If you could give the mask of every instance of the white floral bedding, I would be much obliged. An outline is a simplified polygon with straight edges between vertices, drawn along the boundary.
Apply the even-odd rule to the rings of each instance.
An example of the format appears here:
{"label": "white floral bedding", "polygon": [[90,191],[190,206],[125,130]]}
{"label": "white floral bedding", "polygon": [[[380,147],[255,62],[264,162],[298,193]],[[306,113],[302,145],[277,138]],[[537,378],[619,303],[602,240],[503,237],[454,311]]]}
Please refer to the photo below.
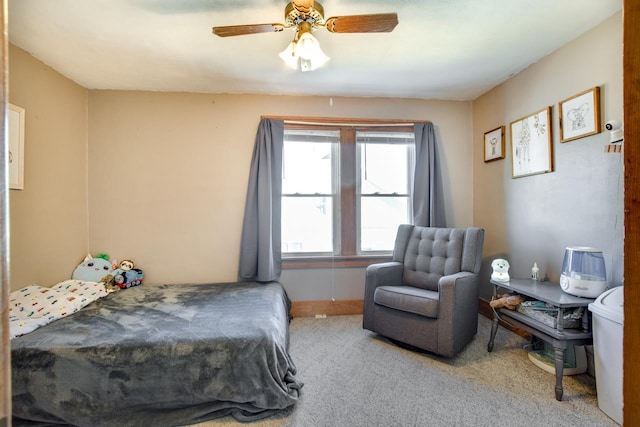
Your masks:
{"label": "white floral bedding", "polygon": [[106,290],[103,283],[91,282],[76,280],[67,280],[57,284],[50,288],[37,285],[31,285],[11,293],[9,301],[10,339],[24,335],[55,320],[72,314],[94,301],[107,295]]}

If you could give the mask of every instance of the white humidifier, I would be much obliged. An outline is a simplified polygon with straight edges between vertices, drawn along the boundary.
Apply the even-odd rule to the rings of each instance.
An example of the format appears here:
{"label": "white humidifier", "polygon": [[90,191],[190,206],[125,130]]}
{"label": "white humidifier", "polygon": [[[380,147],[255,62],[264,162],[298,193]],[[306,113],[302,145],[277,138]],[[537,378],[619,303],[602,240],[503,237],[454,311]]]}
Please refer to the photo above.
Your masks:
{"label": "white humidifier", "polygon": [[569,294],[580,297],[595,298],[606,290],[606,273],[604,260],[602,252],[598,249],[590,247],[572,246],[566,248],[564,258],[560,280],[560,285],[563,291]]}

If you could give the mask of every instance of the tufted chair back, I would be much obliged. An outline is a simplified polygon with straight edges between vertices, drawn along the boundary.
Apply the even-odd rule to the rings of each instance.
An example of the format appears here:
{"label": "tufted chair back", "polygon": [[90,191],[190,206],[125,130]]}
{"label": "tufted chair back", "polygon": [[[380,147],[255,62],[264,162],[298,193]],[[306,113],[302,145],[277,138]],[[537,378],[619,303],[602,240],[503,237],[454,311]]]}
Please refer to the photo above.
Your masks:
{"label": "tufted chair back", "polygon": [[438,291],[438,282],[443,276],[465,271],[478,274],[480,267],[480,260],[475,242],[477,238],[474,229],[450,228],[437,228],[401,225],[399,229],[394,250],[393,260],[404,264],[402,283],[406,285],[434,291]]}

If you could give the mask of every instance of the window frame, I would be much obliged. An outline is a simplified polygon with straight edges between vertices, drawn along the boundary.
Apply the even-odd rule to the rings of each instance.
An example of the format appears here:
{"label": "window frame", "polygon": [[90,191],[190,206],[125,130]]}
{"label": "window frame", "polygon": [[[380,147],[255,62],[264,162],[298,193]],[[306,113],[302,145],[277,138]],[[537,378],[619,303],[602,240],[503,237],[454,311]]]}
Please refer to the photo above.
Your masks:
{"label": "window frame", "polygon": [[[351,166],[357,164],[357,154],[356,131],[369,132],[373,131],[414,132],[414,124],[423,121],[403,120],[361,119],[278,117],[268,117],[284,120],[285,130],[340,130],[339,150],[338,197],[338,203],[334,207],[334,221],[340,223],[338,228],[334,222],[334,235],[338,234],[339,240],[334,242],[334,254],[282,254],[282,269],[309,268],[365,267],[371,264],[391,260],[391,253],[370,252],[358,253],[359,240],[359,188],[359,169]],[[352,182],[351,186],[343,185],[347,182]]]}

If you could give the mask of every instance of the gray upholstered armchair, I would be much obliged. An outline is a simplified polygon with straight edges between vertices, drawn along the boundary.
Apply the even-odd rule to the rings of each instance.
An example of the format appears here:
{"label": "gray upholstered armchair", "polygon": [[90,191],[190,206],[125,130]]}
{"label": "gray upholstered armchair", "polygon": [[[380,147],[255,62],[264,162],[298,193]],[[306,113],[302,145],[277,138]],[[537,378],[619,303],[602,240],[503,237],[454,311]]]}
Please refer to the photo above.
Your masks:
{"label": "gray upholstered armchair", "polygon": [[447,357],[453,357],[469,343],[477,332],[478,318],[478,286],[484,236],[484,230],[479,228],[437,228],[401,225],[396,238],[392,262],[371,265],[366,269],[363,327],[392,339]]}

